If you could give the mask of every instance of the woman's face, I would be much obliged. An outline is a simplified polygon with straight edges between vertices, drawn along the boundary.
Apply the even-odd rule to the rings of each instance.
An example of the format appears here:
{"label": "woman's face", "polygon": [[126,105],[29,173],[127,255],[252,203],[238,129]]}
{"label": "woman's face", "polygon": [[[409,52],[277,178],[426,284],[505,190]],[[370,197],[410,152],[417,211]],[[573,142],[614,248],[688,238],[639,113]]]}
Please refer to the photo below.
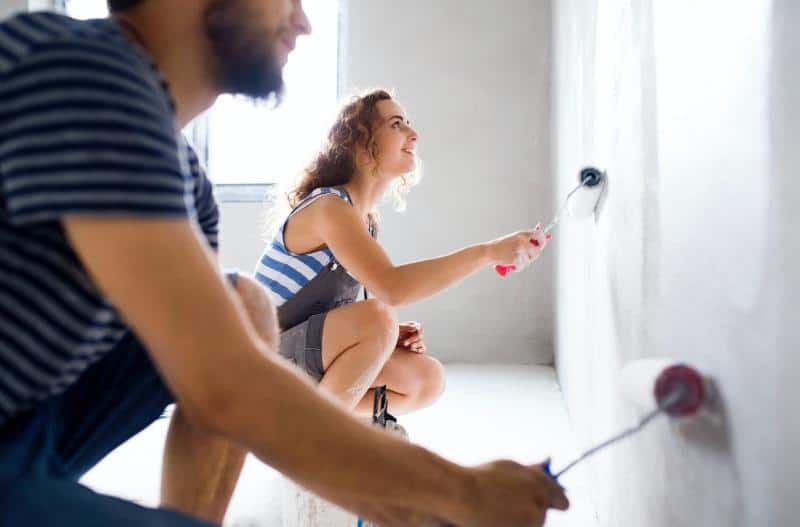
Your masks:
{"label": "woman's face", "polygon": [[380,116],[375,124],[373,137],[377,147],[378,163],[378,170],[381,174],[393,177],[405,175],[413,171],[416,166],[416,145],[418,136],[415,130],[411,127],[404,110],[398,103],[392,100],[381,100],[376,105],[376,109]]}

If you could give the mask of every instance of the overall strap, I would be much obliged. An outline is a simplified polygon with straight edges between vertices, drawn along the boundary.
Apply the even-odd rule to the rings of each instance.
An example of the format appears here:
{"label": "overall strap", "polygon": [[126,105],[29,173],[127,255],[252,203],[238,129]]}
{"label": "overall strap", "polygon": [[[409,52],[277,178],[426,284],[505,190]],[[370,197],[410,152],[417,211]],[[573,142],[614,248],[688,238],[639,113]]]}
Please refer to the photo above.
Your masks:
{"label": "overall strap", "polygon": [[290,213],[287,219],[298,212],[310,205],[315,201],[320,198],[327,195],[335,195],[349,203],[352,207],[352,202],[348,194],[344,190],[334,187],[321,187],[314,190],[299,203]]}

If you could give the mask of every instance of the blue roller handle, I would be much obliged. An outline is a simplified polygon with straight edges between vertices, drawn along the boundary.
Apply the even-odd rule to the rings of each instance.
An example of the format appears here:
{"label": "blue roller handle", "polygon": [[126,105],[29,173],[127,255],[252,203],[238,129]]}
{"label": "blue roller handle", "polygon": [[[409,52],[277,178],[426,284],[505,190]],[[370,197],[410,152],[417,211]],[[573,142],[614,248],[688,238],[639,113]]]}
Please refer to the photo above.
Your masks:
{"label": "blue roller handle", "polygon": [[542,465],[543,470],[547,476],[557,483],[558,483],[558,480],[556,476],[552,473],[551,468],[551,461],[547,459]]}

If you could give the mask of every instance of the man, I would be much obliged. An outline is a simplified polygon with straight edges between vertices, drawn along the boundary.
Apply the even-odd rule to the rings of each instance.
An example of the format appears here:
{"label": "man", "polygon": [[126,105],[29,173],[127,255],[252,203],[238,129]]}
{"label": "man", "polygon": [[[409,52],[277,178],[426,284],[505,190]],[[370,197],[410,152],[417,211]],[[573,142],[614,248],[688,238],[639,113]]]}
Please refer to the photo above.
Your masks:
{"label": "man", "polygon": [[[505,460],[474,468],[462,467],[357,421],[276,357],[277,334],[271,306],[251,281],[241,280],[234,292],[219,272],[215,255],[217,214],[209,184],[178,131],[223,93],[238,93],[262,99],[281,93],[281,69],[299,36],[311,30],[298,0],[112,0],[115,19],[82,23],[52,14],[20,15],[0,25],[0,332],[0,525],[156,525],[189,526],[210,525],[196,516],[219,519],[233,485],[210,476],[237,473],[243,451],[250,452],[321,496],[385,525],[541,526],[547,508],[568,506],[560,488],[537,466],[527,467]],[[110,451],[153,421],[174,400],[180,409],[169,434],[165,472],[165,503],[184,510],[152,509],[94,493],[77,483],[78,478]],[[186,498],[195,492],[210,492],[211,499]],[[214,459],[203,462],[206,447]]]}

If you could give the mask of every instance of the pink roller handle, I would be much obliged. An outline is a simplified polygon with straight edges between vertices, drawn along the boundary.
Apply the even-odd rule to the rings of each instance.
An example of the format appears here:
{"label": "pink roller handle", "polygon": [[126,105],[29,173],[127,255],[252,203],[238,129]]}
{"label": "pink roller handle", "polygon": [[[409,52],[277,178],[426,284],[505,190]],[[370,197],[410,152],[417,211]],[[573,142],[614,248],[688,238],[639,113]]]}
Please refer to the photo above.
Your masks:
{"label": "pink roller handle", "polygon": [[512,265],[496,265],[495,270],[499,276],[504,277],[511,272],[515,271],[516,270],[516,266]]}
{"label": "pink roller handle", "polygon": [[[496,273],[501,277],[504,277],[511,272],[516,271],[516,266],[512,265],[496,265],[495,268]],[[530,242],[535,246],[539,247],[539,242],[535,239],[531,239]],[[547,234],[546,237],[547,240],[549,240],[553,237],[549,234]]]}

